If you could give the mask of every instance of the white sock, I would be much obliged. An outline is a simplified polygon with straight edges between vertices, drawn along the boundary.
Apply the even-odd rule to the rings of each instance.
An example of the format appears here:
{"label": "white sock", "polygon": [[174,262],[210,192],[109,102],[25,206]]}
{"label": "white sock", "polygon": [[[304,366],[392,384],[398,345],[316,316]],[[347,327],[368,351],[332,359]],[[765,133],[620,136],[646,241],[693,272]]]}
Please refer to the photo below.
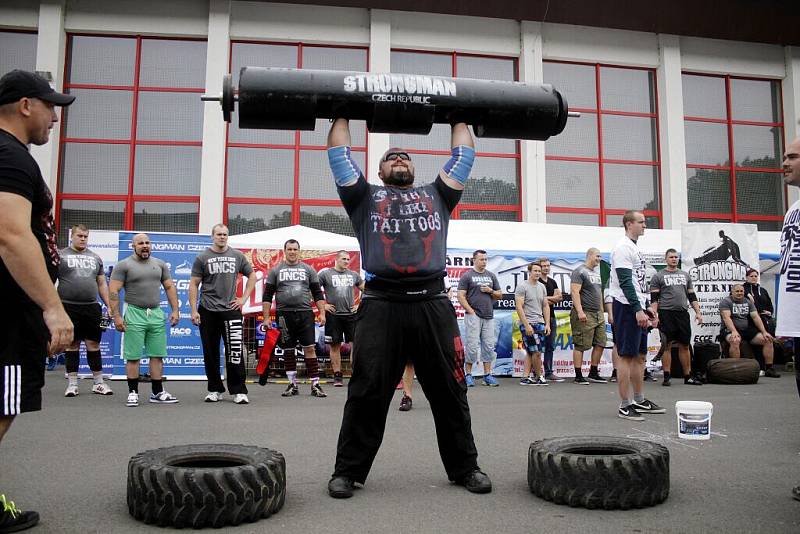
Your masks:
{"label": "white sock", "polygon": [[296,371],[287,371],[287,377],[291,383],[292,384],[296,386],[297,384],[296,375]]}
{"label": "white sock", "polygon": [[98,371],[100,372],[93,372],[93,377],[94,385],[97,385],[105,383],[104,382],[102,371]]}
{"label": "white sock", "polygon": [[77,386],[78,384],[78,374],[79,373],[76,372],[72,373],[68,373],[68,385],[71,386]]}

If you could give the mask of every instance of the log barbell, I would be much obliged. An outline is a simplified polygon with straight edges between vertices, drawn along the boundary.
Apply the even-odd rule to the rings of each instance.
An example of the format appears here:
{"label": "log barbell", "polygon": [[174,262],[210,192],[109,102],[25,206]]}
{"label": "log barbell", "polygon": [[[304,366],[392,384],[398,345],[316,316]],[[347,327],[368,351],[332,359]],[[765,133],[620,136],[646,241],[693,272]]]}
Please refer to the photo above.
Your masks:
{"label": "log barbell", "polygon": [[240,72],[238,91],[234,89],[231,75],[224,76],[222,93],[218,96],[202,95],[202,101],[220,101],[225,121],[230,122],[232,112],[237,111],[240,129],[314,130],[317,119],[330,119],[341,117],[353,120],[365,120],[371,132],[390,133],[428,134],[434,123],[464,122],[472,125],[476,137],[543,140],[563,132],[568,116],[580,116],[569,111],[567,101],[552,85],[407,74],[391,74],[283,68],[243,67]]}

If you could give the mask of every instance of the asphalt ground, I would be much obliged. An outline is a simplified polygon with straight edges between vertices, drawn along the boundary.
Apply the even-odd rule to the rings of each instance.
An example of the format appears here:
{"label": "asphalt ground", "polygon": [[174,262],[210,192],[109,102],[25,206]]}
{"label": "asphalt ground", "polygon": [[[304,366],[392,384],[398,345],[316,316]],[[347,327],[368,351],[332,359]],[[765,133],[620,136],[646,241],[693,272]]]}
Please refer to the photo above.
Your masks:
{"label": "asphalt ground", "polygon": [[[140,451],[164,446],[195,443],[241,443],[272,448],[285,454],[287,465],[287,496],[284,508],[271,518],[225,530],[233,532],[268,532],[433,533],[561,531],[566,532],[739,532],[800,533],[800,502],[791,499],[790,489],[800,483],[800,404],[791,373],[779,379],[764,378],[752,386],[687,386],[674,379],[672,388],[648,381],[645,396],[668,408],[666,415],[650,415],[641,423],[616,418],[616,384],[580,386],[568,382],[541,387],[521,387],[511,378],[500,379],[501,388],[477,386],[468,391],[480,465],[493,479],[494,492],[478,496],[448,482],[438,456],[431,413],[417,383],[413,411],[397,412],[401,392],[392,404],[383,445],[365,486],[349,500],[335,500],[327,496],[326,485],[332,469],[346,388],[324,387],[330,397],[321,399],[309,396],[310,385],[303,385],[299,397],[281,398],[284,384],[250,385],[250,405],[234,405],[228,395],[220,404],[204,404],[205,382],[166,382],[167,389],[181,399],[180,404],[164,406],[145,403],[136,408],[125,407],[125,383],[113,382],[115,396],[102,397],[90,394],[91,380],[81,380],[79,397],[64,399],[63,367],[48,373],[43,411],[18,417],[0,447],[0,489],[22,508],[38,510],[42,517],[38,532],[129,533],[164,530],[134,521],[126,507],[126,468],[129,457]],[[657,507],[624,511],[587,510],[556,505],[533,496],[526,485],[527,451],[530,442],[547,437],[576,435],[630,436],[666,444],[671,454],[671,489],[669,498]],[[711,441],[679,440],[674,405],[676,400],[704,400],[714,403]],[[149,395],[149,383],[139,389]]]}

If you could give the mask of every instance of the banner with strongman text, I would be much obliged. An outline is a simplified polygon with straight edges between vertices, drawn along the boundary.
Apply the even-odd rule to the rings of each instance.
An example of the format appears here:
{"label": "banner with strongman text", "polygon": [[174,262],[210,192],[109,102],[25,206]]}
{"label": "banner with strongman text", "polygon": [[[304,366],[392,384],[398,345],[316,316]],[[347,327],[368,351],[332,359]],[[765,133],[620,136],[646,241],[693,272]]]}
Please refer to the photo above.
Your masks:
{"label": "banner with strongman text", "polygon": [[701,326],[692,321],[692,343],[705,342],[716,342],[720,330],[721,320],[718,307],[720,300],[729,295],[732,285],[745,282],[747,268],[759,269],[758,234],[757,226],[752,224],[716,223],[682,223],[681,268],[689,274],[699,301],[704,320]]}

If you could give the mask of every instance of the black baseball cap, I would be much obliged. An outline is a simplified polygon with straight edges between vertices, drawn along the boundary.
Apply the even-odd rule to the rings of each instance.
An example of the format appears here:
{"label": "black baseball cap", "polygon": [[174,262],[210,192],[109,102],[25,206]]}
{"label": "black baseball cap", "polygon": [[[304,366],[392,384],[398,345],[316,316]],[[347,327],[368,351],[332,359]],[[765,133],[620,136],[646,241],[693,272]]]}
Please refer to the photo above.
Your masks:
{"label": "black baseball cap", "polygon": [[0,105],[15,102],[25,97],[32,98],[36,98],[53,104],[59,106],[67,106],[73,103],[75,96],[56,92],[45,78],[32,72],[21,70],[12,70],[0,78]]}

